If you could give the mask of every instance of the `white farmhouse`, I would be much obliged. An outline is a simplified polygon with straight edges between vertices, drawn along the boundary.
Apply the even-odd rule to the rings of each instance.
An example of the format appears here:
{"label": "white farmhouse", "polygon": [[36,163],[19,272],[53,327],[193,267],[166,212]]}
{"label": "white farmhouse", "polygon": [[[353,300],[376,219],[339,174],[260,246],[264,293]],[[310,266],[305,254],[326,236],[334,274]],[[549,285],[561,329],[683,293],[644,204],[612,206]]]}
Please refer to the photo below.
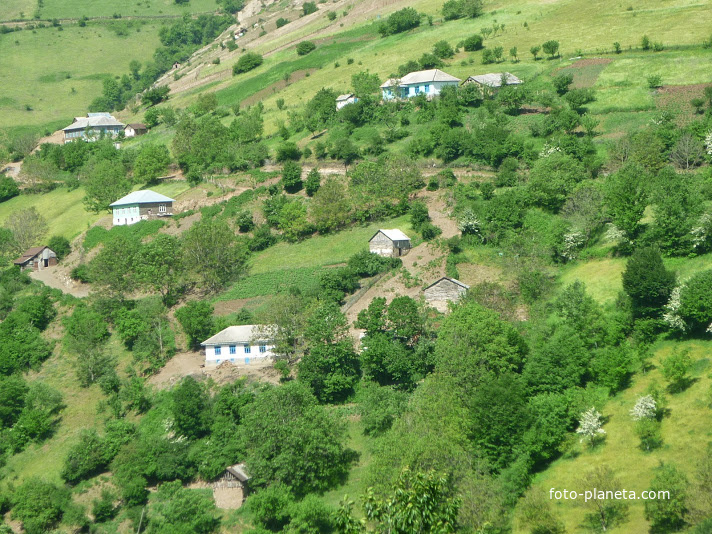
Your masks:
{"label": "white farmhouse", "polygon": [[356,103],[359,99],[353,94],[343,94],[338,96],[336,99],[336,109],[339,110],[349,104]]}
{"label": "white farmhouse", "polygon": [[429,69],[431,70],[418,71],[409,73],[399,80],[395,79],[390,79],[381,85],[383,100],[390,100],[396,98],[404,99],[413,97],[422,94],[429,98],[439,95],[443,88],[451,86],[457,88],[461,80],[438,69]]}
{"label": "white farmhouse", "polygon": [[174,199],[168,197],[150,190],[141,190],[133,192],[110,204],[113,214],[113,226],[134,224],[142,220],[147,220],[159,217],[163,217],[172,216]]}
{"label": "white farmhouse", "polygon": [[205,366],[218,365],[226,361],[236,364],[267,363],[273,355],[274,341],[262,338],[271,337],[264,333],[270,328],[259,325],[240,325],[238,326],[230,326],[201,343],[201,346],[205,347]]}

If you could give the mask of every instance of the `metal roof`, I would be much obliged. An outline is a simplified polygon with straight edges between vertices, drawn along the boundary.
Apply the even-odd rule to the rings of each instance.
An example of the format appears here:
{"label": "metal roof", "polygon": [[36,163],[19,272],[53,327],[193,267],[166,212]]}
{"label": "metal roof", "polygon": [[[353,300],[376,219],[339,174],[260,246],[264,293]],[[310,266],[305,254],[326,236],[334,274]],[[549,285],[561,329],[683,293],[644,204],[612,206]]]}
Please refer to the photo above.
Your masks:
{"label": "metal roof", "polygon": [[438,69],[431,69],[420,71],[412,72],[406,75],[399,80],[394,79],[390,79],[380,86],[382,88],[389,87],[393,85],[395,81],[399,81],[399,86],[403,86],[412,85],[429,82],[460,82],[461,80]]}
{"label": "metal roof", "polygon": [[378,233],[382,233],[392,241],[410,241],[410,238],[399,229],[379,229],[374,235],[371,239],[377,235]]}
{"label": "metal roof", "polygon": [[470,289],[470,286],[456,279],[449,277],[441,277],[441,278],[432,283],[423,290],[426,290],[436,285],[442,281],[446,280],[456,284],[466,289]]}
{"label": "metal roof", "polygon": [[264,325],[239,325],[228,327],[211,337],[201,343],[202,346],[211,345],[220,345],[230,343],[249,343],[253,340],[257,340],[260,336],[260,332],[272,327]]}
{"label": "metal roof", "polygon": [[240,463],[226,468],[226,471],[230,473],[234,476],[241,482],[246,482],[251,478],[247,472],[245,463]]}
{"label": "metal roof", "polygon": [[76,117],[71,125],[63,129],[63,131],[83,130],[89,127],[115,126],[124,127],[125,125],[117,120],[109,113],[89,113],[87,117]]}
{"label": "metal roof", "polygon": [[168,197],[150,190],[139,190],[131,193],[114,202],[109,206],[119,206],[133,204],[169,202],[174,202],[174,199]]}
{"label": "metal roof", "polygon": [[506,77],[506,85],[518,85],[523,83],[522,80],[510,73],[506,72],[502,73],[491,73],[468,77],[465,83],[474,82],[494,88],[501,87],[502,85],[502,80],[503,76]]}
{"label": "metal roof", "polygon": [[337,102],[342,101],[344,101],[354,97],[354,95],[352,94],[341,94],[343,95],[339,95],[336,99]]}
{"label": "metal roof", "polygon": [[49,247],[45,246],[40,246],[38,247],[33,247],[25,251],[22,256],[12,262],[14,263],[12,264],[21,265],[27,262],[35,257],[45,249]]}

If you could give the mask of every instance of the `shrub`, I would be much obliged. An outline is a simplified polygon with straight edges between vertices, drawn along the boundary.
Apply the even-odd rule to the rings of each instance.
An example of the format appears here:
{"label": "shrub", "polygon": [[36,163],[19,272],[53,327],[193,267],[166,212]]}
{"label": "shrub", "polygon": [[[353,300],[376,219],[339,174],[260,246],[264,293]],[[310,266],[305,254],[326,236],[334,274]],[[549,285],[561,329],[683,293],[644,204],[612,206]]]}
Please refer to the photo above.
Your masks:
{"label": "shrub", "polygon": [[647,84],[650,89],[655,89],[661,87],[662,83],[662,77],[659,75],[651,75],[647,77]]}
{"label": "shrub", "polygon": [[300,190],[302,187],[302,182],[301,178],[302,168],[299,164],[293,161],[286,161],[283,166],[282,171],[282,180],[285,191],[293,193]]}
{"label": "shrub", "polygon": [[476,18],[482,14],[482,0],[448,0],[443,5],[442,10],[443,18],[446,20],[453,20],[463,18]]}
{"label": "shrub", "polygon": [[290,22],[290,21],[282,17],[281,17],[277,19],[276,23],[276,27],[279,28],[283,27],[284,26]]}
{"label": "shrub", "polygon": [[558,54],[559,48],[559,42],[554,40],[549,40],[542,44],[542,49],[544,53],[549,54],[552,59]]}
{"label": "shrub", "polygon": [[556,90],[559,95],[563,95],[569,91],[569,87],[573,82],[573,74],[569,73],[565,74],[561,74],[557,76],[553,79],[553,84]]}
{"label": "shrub", "polygon": [[297,45],[296,50],[298,55],[302,56],[307,54],[311,52],[316,49],[316,44],[311,41],[302,41]]}
{"label": "shrub", "polygon": [[384,37],[406,31],[418,27],[420,24],[420,15],[414,8],[408,7],[391,14],[385,21],[381,22],[378,31]]}
{"label": "shrub", "polygon": [[463,45],[464,51],[475,51],[479,50],[483,48],[483,38],[480,34],[476,34],[469,37],[464,41]]}
{"label": "shrub", "polygon": [[433,54],[437,57],[441,59],[445,59],[452,58],[455,53],[451,45],[445,40],[437,41],[433,46]]}
{"label": "shrub", "polygon": [[70,278],[71,278],[82,283],[89,283],[92,281],[91,278],[89,266],[86,264],[81,264],[71,270],[70,274]]}
{"label": "shrub", "polygon": [[233,69],[233,76],[241,73],[247,72],[256,68],[262,64],[264,60],[260,54],[250,52],[240,57],[237,63],[234,64]]}
{"label": "shrub", "polygon": [[13,179],[7,176],[0,176],[0,203],[20,194],[17,185]]}
{"label": "shrub", "polygon": [[331,21],[333,22],[337,17],[337,16],[336,12],[332,11],[328,11],[327,14],[327,18]]}
{"label": "shrub", "polygon": [[276,160],[279,162],[292,161],[297,161],[301,158],[302,154],[296,144],[292,142],[287,142],[281,144],[278,148],[276,156]]}
{"label": "shrub", "polygon": [[318,10],[317,6],[315,2],[305,2],[302,6],[303,15],[305,16],[313,13],[317,11]]}
{"label": "shrub", "polygon": [[690,279],[683,287],[680,293],[680,306],[678,312],[681,317],[693,332],[700,332],[712,330],[712,270],[708,270],[697,274]]}
{"label": "shrub", "polygon": [[61,236],[54,236],[49,239],[47,246],[53,251],[57,254],[58,259],[62,259],[68,255],[71,251],[71,246],[69,242],[65,237]]}
{"label": "shrub", "polygon": [[644,35],[641,40],[641,48],[646,51],[650,49],[651,47],[651,42],[647,35]]}

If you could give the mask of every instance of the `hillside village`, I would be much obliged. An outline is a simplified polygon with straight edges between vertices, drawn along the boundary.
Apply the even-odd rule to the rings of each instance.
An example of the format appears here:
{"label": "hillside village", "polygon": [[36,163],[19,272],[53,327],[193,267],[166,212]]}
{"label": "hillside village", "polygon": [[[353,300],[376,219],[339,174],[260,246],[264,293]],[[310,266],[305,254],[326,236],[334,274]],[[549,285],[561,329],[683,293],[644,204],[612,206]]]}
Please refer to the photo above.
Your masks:
{"label": "hillside village", "polygon": [[174,0],[74,3],[63,0],[11,0],[0,7],[0,533],[454,533],[712,533],[712,12],[706,5],[677,0],[625,4],[574,0],[328,0],[312,1]]}

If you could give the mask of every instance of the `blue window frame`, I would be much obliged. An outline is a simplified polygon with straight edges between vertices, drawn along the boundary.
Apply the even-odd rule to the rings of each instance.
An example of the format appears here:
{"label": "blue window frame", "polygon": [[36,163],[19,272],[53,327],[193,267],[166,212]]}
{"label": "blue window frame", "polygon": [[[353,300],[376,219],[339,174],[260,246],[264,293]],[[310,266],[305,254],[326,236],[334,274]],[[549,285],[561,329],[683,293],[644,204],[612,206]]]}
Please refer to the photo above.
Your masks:
{"label": "blue window frame", "polygon": [[234,345],[230,345],[229,348],[229,352],[231,355],[236,354],[236,346]]}
{"label": "blue window frame", "polygon": [[261,353],[265,353],[266,351],[266,345],[262,344],[260,345],[259,346],[259,352]]}
{"label": "blue window frame", "polygon": [[214,351],[215,351],[215,355],[217,356],[221,355],[221,347],[219,346],[215,346]]}
{"label": "blue window frame", "polygon": [[250,354],[251,352],[251,348],[249,344],[245,344],[243,345],[244,349],[244,353],[246,354]]}

